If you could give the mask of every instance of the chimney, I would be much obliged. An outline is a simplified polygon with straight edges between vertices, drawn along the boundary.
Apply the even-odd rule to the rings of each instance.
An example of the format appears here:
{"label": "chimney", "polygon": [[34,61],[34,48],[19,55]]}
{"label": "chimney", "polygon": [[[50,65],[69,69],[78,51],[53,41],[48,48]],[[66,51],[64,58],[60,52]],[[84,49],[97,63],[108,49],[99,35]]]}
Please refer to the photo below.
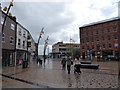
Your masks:
{"label": "chimney", "polygon": [[15,21],[16,21],[16,17],[14,16],[11,18]]}

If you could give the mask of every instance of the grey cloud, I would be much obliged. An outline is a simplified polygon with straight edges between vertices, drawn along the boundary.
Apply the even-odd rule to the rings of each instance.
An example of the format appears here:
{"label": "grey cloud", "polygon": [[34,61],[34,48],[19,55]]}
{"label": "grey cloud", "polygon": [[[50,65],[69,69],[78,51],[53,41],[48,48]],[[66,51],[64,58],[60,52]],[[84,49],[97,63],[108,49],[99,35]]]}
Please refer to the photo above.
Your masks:
{"label": "grey cloud", "polygon": [[[46,35],[50,35],[54,33],[58,33],[58,32],[60,33],[63,27],[64,29],[66,28],[73,22],[75,18],[73,13],[69,11],[65,11],[65,3],[53,3],[55,2],[51,3],[16,3],[18,2],[14,3],[14,7],[12,9],[13,14],[16,15],[18,22],[20,22],[20,24],[26,27],[31,33],[35,40],[36,42],[38,37],[38,36],[41,29],[42,27],[46,28],[44,30],[46,34]],[[54,37],[51,42],[53,42],[53,44],[56,40],[57,41],[55,37]],[[60,15],[63,13],[65,14],[65,17]]]}

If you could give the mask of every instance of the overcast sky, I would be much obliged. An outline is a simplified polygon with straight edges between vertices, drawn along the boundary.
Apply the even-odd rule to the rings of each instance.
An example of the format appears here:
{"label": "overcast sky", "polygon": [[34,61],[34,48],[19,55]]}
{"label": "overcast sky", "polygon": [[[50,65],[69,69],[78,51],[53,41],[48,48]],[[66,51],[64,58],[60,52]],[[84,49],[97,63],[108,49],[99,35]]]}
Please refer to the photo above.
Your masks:
{"label": "overcast sky", "polygon": [[[76,43],[80,43],[79,34],[79,27],[85,24],[87,24],[98,21],[111,18],[113,17],[117,17],[118,15],[118,1],[120,0],[57,0],[59,1],[53,0],[41,0],[38,2],[37,0],[33,0],[27,1],[23,0],[20,2],[17,1],[19,0],[14,0],[14,5],[11,9],[13,16],[16,16],[18,22],[25,27],[25,28],[29,30],[33,37],[35,41],[37,41],[39,34],[39,33],[43,26],[44,28],[44,35],[41,37],[43,37],[40,42],[39,50],[39,54],[43,54],[43,47],[44,41],[49,35],[49,44],[50,50],[51,52],[51,47],[54,43],[62,41],[65,42],[70,42],[70,36]],[[4,5],[8,6],[10,4],[7,2],[2,2],[2,7],[6,6]]]}

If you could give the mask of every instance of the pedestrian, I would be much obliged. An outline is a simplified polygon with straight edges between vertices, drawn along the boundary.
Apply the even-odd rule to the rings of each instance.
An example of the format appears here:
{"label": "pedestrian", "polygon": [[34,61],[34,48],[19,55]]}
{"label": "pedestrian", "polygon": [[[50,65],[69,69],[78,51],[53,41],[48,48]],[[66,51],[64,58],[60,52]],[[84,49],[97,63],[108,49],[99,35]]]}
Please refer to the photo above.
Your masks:
{"label": "pedestrian", "polygon": [[62,70],[65,70],[66,68],[66,61],[64,57],[61,62],[62,66]]}
{"label": "pedestrian", "polygon": [[81,73],[80,68],[80,64],[81,64],[78,56],[77,58],[76,56],[75,61],[75,65],[74,66],[75,70],[74,68],[74,73],[76,73],[80,74]]}
{"label": "pedestrian", "polygon": [[38,63],[41,65],[42,65],[42,61],[39,57],[38,59]]}
{"label": "pedestrian", "polygon": [[68,74],[70,74],[71,66],[71,59],[69,57],[67,61],[67,66]]}

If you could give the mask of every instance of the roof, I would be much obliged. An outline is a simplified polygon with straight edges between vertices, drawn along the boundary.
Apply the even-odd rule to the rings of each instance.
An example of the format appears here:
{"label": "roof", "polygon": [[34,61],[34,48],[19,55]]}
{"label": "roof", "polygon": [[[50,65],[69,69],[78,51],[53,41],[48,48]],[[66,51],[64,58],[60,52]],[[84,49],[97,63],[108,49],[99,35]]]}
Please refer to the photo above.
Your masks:
{"label": "roof", "polygon": [[94,25],[107,22],[120,19],[120,17],[114,17],[112,18],[100,21],[87,24],[84,25],[79,28],[84,27]]}

